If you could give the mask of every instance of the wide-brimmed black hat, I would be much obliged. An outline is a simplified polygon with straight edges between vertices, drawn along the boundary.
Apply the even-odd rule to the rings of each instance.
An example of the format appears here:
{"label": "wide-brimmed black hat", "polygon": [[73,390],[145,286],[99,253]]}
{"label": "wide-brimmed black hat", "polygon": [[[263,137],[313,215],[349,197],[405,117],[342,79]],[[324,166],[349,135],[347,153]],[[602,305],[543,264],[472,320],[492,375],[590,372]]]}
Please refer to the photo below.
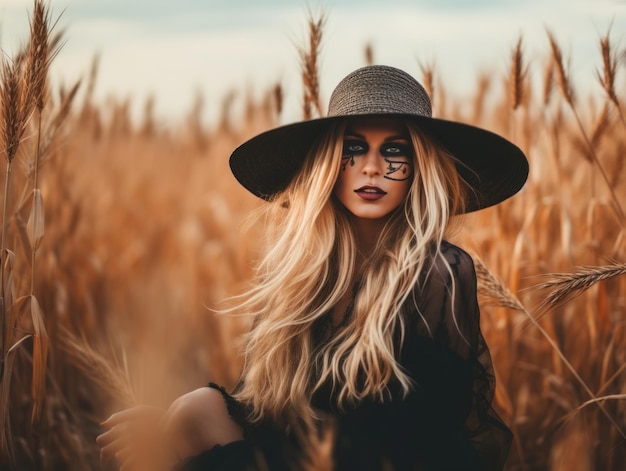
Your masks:
{"label": "wide-brimmed black hat", "polygon": [[257,196],[269,200],[285,189],[300,168],[309,150],[338,120],[357,117],[392,117],[412,121],[458,160],[457,171],[473,190],[468,192],[465,211],[469,212],[495,205],[513,195],[521,189],[528,176],[528,162],[523,152],[511,142],[496,134],[480,128],[462,123],[432,118],[431,103],[426,91],[412,76],[401,70],[389,66],[373,65],[358,69],[347,76],[339,83],[331,95],[327,117],[303,121],[278,127],[255,136],[235,149],[230,158],[230,167],[235,177],[244,187]]}

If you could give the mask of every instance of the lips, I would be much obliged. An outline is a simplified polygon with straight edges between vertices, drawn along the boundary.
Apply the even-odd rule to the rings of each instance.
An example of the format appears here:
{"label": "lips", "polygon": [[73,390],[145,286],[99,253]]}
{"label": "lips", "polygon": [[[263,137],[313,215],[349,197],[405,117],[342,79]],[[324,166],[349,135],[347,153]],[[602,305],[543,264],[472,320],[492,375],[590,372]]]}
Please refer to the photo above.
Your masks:
{"label": "lips", "polygon": [[380,199],[388,193],[378,187],[374,186],[366,185],[355,190],[355,193],[361,198],[368,201],[374,201]]}

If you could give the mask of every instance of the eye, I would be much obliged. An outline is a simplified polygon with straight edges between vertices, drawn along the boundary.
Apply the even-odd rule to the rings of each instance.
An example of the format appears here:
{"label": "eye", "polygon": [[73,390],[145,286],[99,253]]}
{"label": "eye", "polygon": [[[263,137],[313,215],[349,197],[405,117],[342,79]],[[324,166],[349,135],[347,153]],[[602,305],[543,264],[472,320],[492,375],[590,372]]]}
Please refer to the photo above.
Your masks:
{"label": "eye", "polygon": [[390,157],[408,156],[411,155],[411,151],[410,146],[399,143],[390,143],[384,144],[381,148],[381,153],[383,156]]}
{"label": "eye", "polygon": [[367,152],[368,148],[367,144],[361,141],[355,140],[345,140],[343,146],[343,150],[342,155],[347,156],[357,155],[362,154]]}

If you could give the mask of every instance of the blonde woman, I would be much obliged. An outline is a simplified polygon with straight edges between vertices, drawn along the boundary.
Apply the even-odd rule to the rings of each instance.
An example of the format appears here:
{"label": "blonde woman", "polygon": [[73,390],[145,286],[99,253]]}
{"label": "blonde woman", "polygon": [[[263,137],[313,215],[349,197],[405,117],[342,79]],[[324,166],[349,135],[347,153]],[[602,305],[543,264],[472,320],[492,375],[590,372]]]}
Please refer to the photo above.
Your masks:
{"label": "blonde woman", "polygon": [[[230,159],[232,173],[245,188],[267,201],[268,251],[258,267],[258,282],[236,310],[254,316],[254,324],[246,340],[245,363],[240,382],[231,395],[214,383],[179,398],[162,417],[156,413],[162,427],[147,442],[185,470],[272,470],[305,469],[320,431],[330,429],[333,470],[494,470],[503,468],[511,438],[510,431],[491,408],[494,383],[489,352],[480,331],[474,267],[469,254],[446,241],[454,216],[494,205],[518,192],[527,178],[528,166],[525,156],[514,144],[490,132],[460,123],[431,118],[430,101],[422,86],[404,71],[385,66],[370,66],[356,70],[341,81],[331,96],[328,117],[276,128],[251,139],[235,150]],[[146,422],[153,412],[139,407],[113,415],[103,425],[110,429],[99,438],[103,458],[129,464],[140,454],[139,447],[121,439],[131,423]],[[160,464],[171,462],[155,453]]]}

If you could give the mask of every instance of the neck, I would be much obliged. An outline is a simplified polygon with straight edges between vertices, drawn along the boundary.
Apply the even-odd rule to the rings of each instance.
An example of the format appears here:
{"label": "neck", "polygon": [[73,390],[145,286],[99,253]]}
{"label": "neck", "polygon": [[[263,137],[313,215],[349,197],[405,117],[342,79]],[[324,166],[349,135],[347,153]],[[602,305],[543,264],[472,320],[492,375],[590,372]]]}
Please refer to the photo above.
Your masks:
{"label": "neck", "polygon": [[362,263],[374,250],[387,220],[387,218],[381,219],[367,219],[352,217],[351,220],[351,224],[356,241],[357,246],[358,264]]}

